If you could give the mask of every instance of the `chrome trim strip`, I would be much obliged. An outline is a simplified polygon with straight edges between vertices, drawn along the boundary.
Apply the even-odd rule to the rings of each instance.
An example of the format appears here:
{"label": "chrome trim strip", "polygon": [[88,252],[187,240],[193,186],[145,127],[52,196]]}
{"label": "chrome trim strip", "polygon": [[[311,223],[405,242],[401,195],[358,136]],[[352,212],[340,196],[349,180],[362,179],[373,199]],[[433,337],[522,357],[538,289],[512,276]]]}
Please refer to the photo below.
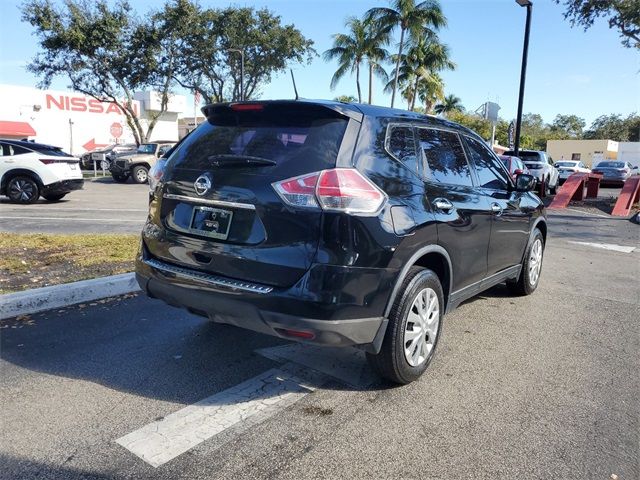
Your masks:
{"label": "chrome trim strip", "polygon": [[173,194],[165,193],[162,198],[185,201],[195,203],[225,207],[244,209],[251,210],[255,210],[255,206],[252,204],[226,201],[206,199],[191,197],[190,196]]}
{"label": "chrome trim strip", "polygon": [[215,275],[208,274],[167,264],[153,259],[143,259],[144,263],[153,268],[166,272],[174,274],[181,277],[201,281],[219,287],[235,290],[239,290],[253,293],[264,294],[272,292],[273,288],[268,286],[236,280],[226,278]]}

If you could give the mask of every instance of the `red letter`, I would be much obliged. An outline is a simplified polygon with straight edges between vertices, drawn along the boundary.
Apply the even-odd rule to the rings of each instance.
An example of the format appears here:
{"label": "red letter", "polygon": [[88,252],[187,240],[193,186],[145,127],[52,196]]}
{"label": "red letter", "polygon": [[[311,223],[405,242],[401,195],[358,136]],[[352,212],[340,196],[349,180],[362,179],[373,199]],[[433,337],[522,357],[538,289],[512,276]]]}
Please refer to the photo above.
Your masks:
{"label": "red letter", "polygon": [[55,105],[58,109],[63,110],[64,110],[64,98],[62,95],[59,99],[59,103],[52,95],[46,93],[46,103],[47,109],[51,109],[51,104]]}
{"label": "red letter", "polygon": [[85,104],[86,100],[84,97],[72,97],[71,100],[71,110],[74,111],[86,111],[87,109],[86,102]]}
{"label": "red letter", "polygon": [[112,103],[110,103],[106,111],[106,113],[110,113],[113,112],[118,114],[121,115],[122,113],[118,106],[116,104]]}
{"label": "red letter", "polygon": [[90,98],[88,102],[89,104],[89,112],[94,113],[102,113],[103,111],[103,107],[101,102],[94,98]]}

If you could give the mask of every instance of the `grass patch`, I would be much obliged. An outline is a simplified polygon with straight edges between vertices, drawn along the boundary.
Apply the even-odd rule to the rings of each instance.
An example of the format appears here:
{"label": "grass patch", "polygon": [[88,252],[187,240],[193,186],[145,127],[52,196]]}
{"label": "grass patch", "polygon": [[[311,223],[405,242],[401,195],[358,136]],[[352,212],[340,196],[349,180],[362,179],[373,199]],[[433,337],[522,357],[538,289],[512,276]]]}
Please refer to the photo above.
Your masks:
{"label": "grass patch", "polygon": [[98,277],[128,272],[133,270],[135,257],[139,244],[139,235],[102,234],[80,234],[74,235],[1,233],[0,241],[0,293],[5,293]]}

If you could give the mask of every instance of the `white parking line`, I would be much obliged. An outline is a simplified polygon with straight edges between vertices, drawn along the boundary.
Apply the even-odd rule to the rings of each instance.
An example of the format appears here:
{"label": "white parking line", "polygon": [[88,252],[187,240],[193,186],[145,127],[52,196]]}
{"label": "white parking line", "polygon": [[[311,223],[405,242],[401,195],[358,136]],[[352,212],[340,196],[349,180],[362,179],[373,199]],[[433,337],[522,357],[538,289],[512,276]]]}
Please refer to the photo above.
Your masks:
{"label": "white parking line", "polygon": [[31,220],[48,221],[59,221],[64,220],[70,222],[76,221],[99,222],[133,223],[138,223],[142,225],[143,221],[139,219],[131,219],[109,218],[87,218],[65,217],[24,217],[0,216],[0,220],[16,220],[27,221]]}
{"label": "white parking line", "polygon": [[116,440],[116,442],[152,466],[158,467],[205,441],[233,427],[232,436],[270,417],[291,405],[323,385],[329,378],[333,377],[357,388],[365,388],[376,382],[376,377],[368,368],[362,351],[352,348],[338,348],[318,347],[300,344],[290,344],[255,351],[260,354],[273,360],[286,362],[278,368],[269,370],[238,385],[204,399],[143,427]]}
{"label": "white parking line", "polygon": [[271,369],[234,387],[211,396],[171,414],[159,421],[154,422],[115,441],[152,466],[157,467],[169,461],[217,434],[259,414],[265,419],[292,404],[315,389],[283,369]]}
{"label": "white parking line", "polygon": [[603,249],[607,250],[620,252],[625,253],[630,253],[634,251],[636,247],[624,246],[617,245],[613,244],[597,243],[588,242],[572,241],[568,241],[568,243]]}
{"label": "white parking line", "polygon": [[125,212],[148,212],[148,209],[132,209],[100,208],[65,208],[49,207],[44,205],[36,207],[25,206],[14,208],[10,208],[9,211],[14,212],[20,212],[26,210],[32,210],[43,211],[43,207],[47,211],[51,212],[64,211],[66,212],[71,211],[102,211]]}

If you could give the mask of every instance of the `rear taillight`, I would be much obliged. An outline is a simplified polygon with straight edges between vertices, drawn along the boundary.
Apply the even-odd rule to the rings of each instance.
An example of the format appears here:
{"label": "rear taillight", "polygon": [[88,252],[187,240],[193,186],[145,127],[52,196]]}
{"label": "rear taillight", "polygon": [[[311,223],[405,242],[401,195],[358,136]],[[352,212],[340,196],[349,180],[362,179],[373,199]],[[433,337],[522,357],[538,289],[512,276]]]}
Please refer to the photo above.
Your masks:
{"label": "rear taillight", "polygon": [[52,164],[57,162],[55,161],[57,160],[49,159],[40,159],[40,162],[46,165]]}
{"label": "rear taillight", "polygon": [[149,171],[148,176],[148,180],[150,191],[153,193],[162,180],[165,171],[166,163],[166,159],[161,158],[153,165]]}
{"label": "rear taillight", "polygon": [[286,204],[297,207],[316,208],[320,207],[324,210],[356,214],[374,214],[378,212],[386,199],[385,194],[369,180],[356,170],[347,168],[337,168],[313,173],[284,180],[273,184],[274,188]]}

